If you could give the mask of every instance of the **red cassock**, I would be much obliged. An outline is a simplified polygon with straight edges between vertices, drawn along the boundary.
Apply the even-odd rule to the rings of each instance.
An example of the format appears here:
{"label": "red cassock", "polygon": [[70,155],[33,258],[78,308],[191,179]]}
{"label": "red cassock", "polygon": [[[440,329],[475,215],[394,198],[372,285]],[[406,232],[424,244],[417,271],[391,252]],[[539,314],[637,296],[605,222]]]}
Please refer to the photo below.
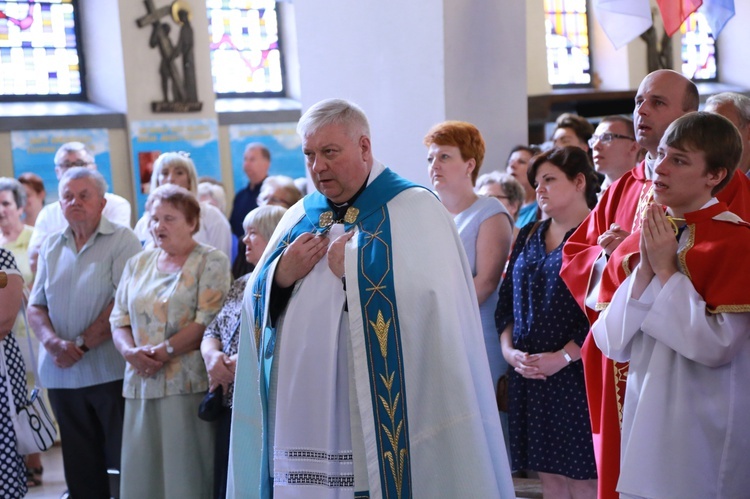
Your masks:
{"label": "red cassock", "polygon": [[[566,242],[563,248],[563,261],[560,275],[592,324],[597,319],[599,312],[585,306],[586,297],[589,292],[594,264],[603,252],[597,242],[598,237],[610,228],[611,224],[616,223],[625,231],[634,232],[640,228],[642,209],[651,202],[651,182],[645,178],[645,160],[621,177],[606,190],[596,207]],[[603,355],[589,333],[582,349],[582,358],[599,479],[599,499],[618,499],[620,495],[616,492],[620,463],[620,431],[628,364],[614,362]],[[717,196],[719,200],[725,202],[730,210],[745,220],[750,220],[750,181],[742,172],[737,171],[730,182]],[[600,283],[600,298],[604,294],[611,297],[615,289],[606,289],[613,281]],[[620,265],[617,254],[609,258],[613,266]]]}
{"label": "red cassock", "polygon": [[[740,269],[747,267],[745,258],[738,258],[737,248],[750,248],[750,231],[734,232],[732,226],[742,226],[750,229],[750,223],[734,216],[722,201],[703,209],[685,214],[686,225],[689,230],[689,238],[685,247],[678,252],[679,271],[689,277],[695,288],[706,303],[706,308],[708,313],[743,312],[748,311],[750,300],[746,288],[747,272]],[[602,276],[601,287],[597,309],[608,306],[617,289],[634,270],[640,259],[640,229],[626,238],[613,253]]]}

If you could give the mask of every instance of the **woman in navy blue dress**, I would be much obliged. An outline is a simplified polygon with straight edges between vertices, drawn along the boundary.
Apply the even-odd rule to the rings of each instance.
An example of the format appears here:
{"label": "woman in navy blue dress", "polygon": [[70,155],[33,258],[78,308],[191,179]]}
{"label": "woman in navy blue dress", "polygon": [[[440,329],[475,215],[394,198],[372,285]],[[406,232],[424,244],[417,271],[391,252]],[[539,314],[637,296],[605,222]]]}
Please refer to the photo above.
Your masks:
{"label": "woman in navy blue dress", "polygon": [[512,252],[506,278],[501,286],[496,321],[505,359],[510,364],[509,403],[510,445],[513,469],[539,471],[545,497],[566,498],[596,497],[596,471],[580,353],[580,348],[589,330],[588,320],[558,275],[562,261],[562,245],[596,204],[599,184],[586,153],[575,147],[555,148],[534,158],[528,172],[530,183],[535,186],[538,203],[548,218],[541,222],[531,223],[521,229]]}

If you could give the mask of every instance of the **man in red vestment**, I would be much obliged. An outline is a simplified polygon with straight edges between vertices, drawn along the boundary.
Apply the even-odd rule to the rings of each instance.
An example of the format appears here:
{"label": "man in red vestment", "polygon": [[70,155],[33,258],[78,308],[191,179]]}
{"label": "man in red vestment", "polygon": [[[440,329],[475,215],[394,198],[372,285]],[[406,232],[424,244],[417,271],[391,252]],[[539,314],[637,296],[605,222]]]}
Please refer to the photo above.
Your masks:
{"label": "man in red vestment", "polygon": [[[691,81],[680,74],[670,70],[658,70],[647,75],[641,83],[636,96],[633,115],[636,141],[648,152],[645,160],[623,176],[606,190],[599,203],[564,245],[562,267],[560,275],[593,324],[598,315],[599,280],[607,258],[630,233],[639,228],[641,216],[637,216],[651,201],[651,178],[659,142],[665,130],[678,117],[698,109],[699,97],[697,89]],[[619,475],[620,438],[621,414],[627,375],[627,364],[613,362],[602,355],[590,334],[584,345],[582,353],[599,479],[599,499],[615,499],[619,497],[615,490]],[[738,172],[718,197],[728,205],[733,212],[746,219],[750,218],[750,180]]]}

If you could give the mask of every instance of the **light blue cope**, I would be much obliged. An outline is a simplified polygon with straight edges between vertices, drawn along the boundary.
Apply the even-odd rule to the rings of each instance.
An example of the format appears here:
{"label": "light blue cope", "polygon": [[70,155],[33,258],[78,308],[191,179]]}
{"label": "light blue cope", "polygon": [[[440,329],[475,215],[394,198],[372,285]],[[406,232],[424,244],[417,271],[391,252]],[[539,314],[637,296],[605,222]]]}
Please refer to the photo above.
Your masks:
{"label": "light blue cope", "polygon": [[[409,459],[409,440],[407,419],[406,392],[402,367],[399,363],[402,358],[400,332],[392,271],[391,234],[387,203],[402,191],[419,186],[386,169],[361,194],[352,205],[359,211],[355,220],[344,224],[346,231],[358,227],[358,245],[360,262],[357,284],[361,298],[362,316],[366,325],[365,331],[374,418],[376,430],[382,434],[378,441],[379,447],[381,484],[385,497],[411,497],[411,477]],[[257,328],[262,324],[266,298],[265,293],[270,266],[291,242],[304,233],[323,233],[329,228],[321,225],[321,215],[332,210],[323,194],[316,192],[304,198],[305,214],[294,227],[285,234],[260,270],[252,290],[253,298],[254,322]],[[264,416],[263,426],[268,428],[267,405],[276,338],[276,328],[266,326],[258,343],[258,357],[261,371],[265,378],[261,385],[261,398]],[[269,477],[267,484],[261,484],[262,497],[272,497],[273,480]],[[354,497],[369,497],[369,491],[356,491]],[[261,461],[267,463],[267,455]]]}

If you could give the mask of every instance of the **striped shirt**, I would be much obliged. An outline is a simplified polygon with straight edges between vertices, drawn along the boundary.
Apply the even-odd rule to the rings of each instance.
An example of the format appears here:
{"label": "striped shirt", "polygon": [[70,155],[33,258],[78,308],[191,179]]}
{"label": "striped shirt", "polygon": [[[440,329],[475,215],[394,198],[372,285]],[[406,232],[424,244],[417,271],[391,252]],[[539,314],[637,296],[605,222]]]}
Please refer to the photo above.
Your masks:
{"label": "striped shirt", "polygon": [[[53,328],[58,337],[72,341],[90,325],[113,299],[123,270],[128,259],[140,251],[141,247],[137,237],[129,228],[114,224],[102,216],[98,229],[78,252],[71,228],[67,227],[63,232],[52,235],[45,241],[40,252],[37,276],[28,304],[46,307]],[[80,388],[122,379],[124,375],[125,361],[113,344],[112,340],[108,340],[87,352],[80,361],[68,368],[57,367],[52,356],[43,348],[39,349],[39,374],[42,385],[48,388]]]}

